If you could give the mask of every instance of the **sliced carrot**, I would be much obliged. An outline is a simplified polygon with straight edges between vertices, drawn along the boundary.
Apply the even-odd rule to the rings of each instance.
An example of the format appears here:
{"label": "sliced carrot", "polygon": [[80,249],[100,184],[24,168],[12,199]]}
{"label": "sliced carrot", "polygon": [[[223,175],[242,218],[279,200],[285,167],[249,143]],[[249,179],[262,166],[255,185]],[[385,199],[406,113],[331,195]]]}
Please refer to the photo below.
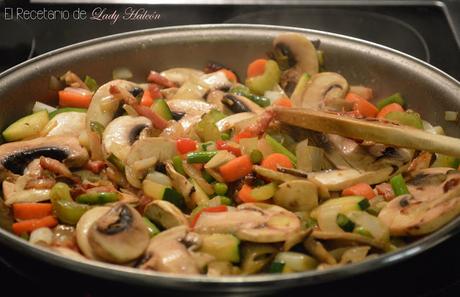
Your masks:
{"label": "sliced carrot", "polygon": [[226,76],[229,81],[236,83],[237,81],[237,77],[235,73],[229,70],[224,68],[218,71],[222,71]]}
{"label": "sliced carrot", "polygon": [[285,107],[292,107],[292,102],[289,98],[285,97],[281,97],[283,98],[280,98],[274,101],[273,105]]}
{"label": "sliced carrot", "polygon": [[189,138],[178,138],[176,141],[176,147],[179,153],[181,154],[185,154],[196,150],[198,145],[197,141],[194,140]]}
{"label": "sliced carrot", "polygon": [[385,117],[388,113],[396,111],[403,112],[404,110],[404,109],[400,104],[396,103],[392,103],[390,104],[385,106],[381,109],[377,115],[377,118],[385,118]]}
{"label": "sliced carrot", "polygon": [[251,173],[252,169],[252,164],[249,155],[243,155],[236,158],[219,167],[219,171],[223,178],[226,182],[230,182],[235,181],[245,176],[250,173]]}
{"label": "sliced carrot", "polygon": [[265,66],[267,62],[267,60],[265,59],[257,59],[248,65],[247,73],[247,77],[253,77],[261,75],[265,72]]}
{"label": "sliced carrot", "polygon": [[84,108],[88,108],[90,104],[92,98],[91,94],[86,95],[80,94],[76,92],[62,90],[58,92],[59,99],[59,103],[60,107],[71,107]]}
{"label": "sliced carrot", "polygon": [[343,190],[342,193],[343,196],[362,196],[368,199],[372,199],[376,195],[375,193],[369,184],[365,183],[358,183]]}
{"label": "sliced carrot", "polygon": [[269,155],[262,161],[261,166],[266,168],[269,169],[276,171],[278,166],[282,167],[291,168],[293,167],[293,163],[291,161],[286,155],[279,153],[274,153]]}
{"label": "sliced carrot", "polygon": [[142,97],[140,101],[140,104],[145,106],[150,107],[153,103],[153,99],[149,90],[150,89],[146,89],[144,92]]}
{"label": "sliced carrot", "polygon": [[377,115],[378,111],[377,107],[360,96],[356,94],[350,92],[346,95],[345,99],[348,101],[353,103],[355,112],[365,117],[374,117]]}
{"label": "sliced carrot", "polygon": [[39,219],[48,216],[52,214],[52,207],[51,203],[17,203],[13,205],[13,213],[15,218],[20,220]]}
{"label": "sliced carrot", "polygon": [[18,235],[31,232],[36,229],[43,227],[51,227],[49,228],[56,226],[58,223],[57,219],[53,216],[48,216],[38,219],[32,219],[19,222],[13,224],[12,227],[13,232]]}
{"label": "sliced carrot", "polygon": [[238,197],[241,201],[246,203],[250,202],[254,202],[257,200],[253,198],[251,194],[252,189],[249,185],[245,184],[243,186],[238,193]]}

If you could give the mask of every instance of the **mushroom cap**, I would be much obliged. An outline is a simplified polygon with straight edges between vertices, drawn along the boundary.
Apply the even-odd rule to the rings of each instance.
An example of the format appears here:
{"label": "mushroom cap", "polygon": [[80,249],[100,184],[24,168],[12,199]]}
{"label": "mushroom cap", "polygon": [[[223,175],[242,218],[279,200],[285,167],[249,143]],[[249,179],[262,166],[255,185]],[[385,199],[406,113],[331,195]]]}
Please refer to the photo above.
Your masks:
{"label": "mushroom cap", "polygon": [[103,132],[102,141],[106,155],[113,153],[121,160],[125,160],[131,146],[137,139],[142,130],[153,127],[151,121],[145,117],[139,116],[120,116],[109,123]]}
{"label": "mushroom cap", "polygon": [[287,51],[289,58],[294,59],[295,63],[294,68],[299,75],[299,77],[302,73],[306,72],[311,75],[318,73],[319,67],[318,59],[315,47],[312,43],[305,35],[297,33],[284,33],[278,35],[273,41],[273,45],[275,48],[279,48],[283,51]]}
{"label": "mushroom cap", "polygon": [[339,98],[344,98],[349,88],[348,83],[342,75],[334,72],[323,72],[313,75],[303,86],[298,86],[292,95],[291,99],[294,106],[316,109],[322,109],[323,107],[328,105],[329,101]]}
{"label": "mushroom cap", "polygon": [[167,229],[182,225],[188,225],[187,219],[183,213],[173,204],[167,201],[163,200],[154,200],[145,207],[144,212],[144,216],[145,216],[154,222],[157,223]]}
{"label": "mushroom cap", "polygon": [[77,243],[79,248],[86,257],[90,259],[97,259],[96,253],[94,253],[90,244],[88,234],[90,229],[94,222],[107,213],[110,209],[110,207],[102,206],[100,207],[96,207],[91,209],[84,213],[78,222],[76,226],[76,235]]}
{"label": "mushroom cap", "polygon": [[135,259],[142,255],[148,245],[150,239],[148,229],[141,216],[136,210],[127,204],[123,203],[117,203],[91,224],[91,226],[88,231],[88,240],[94,254],[98,257],[109,262],[116,263],[126,263]]}
{"label": "mushroom cap", "polygon": [[48,131],[48,127],[50,127],[49,131],[46,136],[68,136],[79,137],[82,132],[85,129],[86,113],[82,112],[64,112],[58,114],[52,118],[44,129],[46,131]]}

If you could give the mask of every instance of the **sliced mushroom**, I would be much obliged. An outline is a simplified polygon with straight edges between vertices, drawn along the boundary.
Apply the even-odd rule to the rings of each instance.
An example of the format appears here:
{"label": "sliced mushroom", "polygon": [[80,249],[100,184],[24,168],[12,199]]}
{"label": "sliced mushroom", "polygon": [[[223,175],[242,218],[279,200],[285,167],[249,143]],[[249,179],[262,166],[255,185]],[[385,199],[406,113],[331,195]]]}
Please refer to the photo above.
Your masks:
{"label": "sliced mushroom", "polygon": [[337,240],[341,241],[352,242],[368,245],[384,251],[391,251],[391,246],[388,242],[384,242],[378,241],[369,237],[363,236],[355,233],[345,232],[335,232],[317,231],[313,231],[311,236],[316,239],[323,240]]}
{"label": "sliced mushroom", "polygon": [[297,176],[272,170],[261,166],[255,165],[254,164],[253,168],[256,173],[261,176],[269,179],[270,180],[283,183],[283,182],[287,182],[297,180],[304,180],[304,178]]}
{"label": "sliced mushroom", "polygon": [[162,232],[151,239],[145,254],[145,261],[140,266],[141,269],[153,270],[162,272],[191,275],[200,273],[199,267],[193,256],[191,251],[189,251],[184,243],[188,233],[189,233],[186,226],[178,226]]}
{"label": "sliced mushroom", "polygon": [[294,180],[283,183],[279,186],[273,198],[275,204],[285,208],[290,211],[296,212],[297,211],[308,211],[318,206],[318,191],[317,186],[313,183],[309,181],[305,180]]}
{"label": "sliced mushroom", "polygon": [[392,167],[386,167],[373,171],[369,171],[361,172],[355,169],[332,170],[328,171],[320,172],[313,172],[309,174],[309,179],[314,182],[318,182],[324,186],[330,191],[339,191],[351,186],[357,183],[364,182],[371,184],[377,184],[388,180],[391,175],[394,171]]}
{"label": "sliced mushroom", "polygon": [[199,77],[212,89],[221,89],[230,88],[232,85],[223,71],[218,71],[207,74],[204,74]]}
{"label": "sliced mushroom", "polygon": [[184,113],[191,116],[201,116],[211,110],[216,108],[216,106],[212,104],[199,100],[174,99],[176,100],[168,100],[167,103],[169,107],[172,112],[180,113]]}
{"label": "sliced mushroom", "polygon": [[194,230],[199,233],[230,233],[242,240],[265,243],[274,242],[279,242],[287,240],[292,234],[297,233],[300,229],[300,220],[296,215],[279,206],[260,203],[244,203],[235,208],[228,207],[229,211],[216,213],[208,212],[203,212],[200,216],[195,225]]}
{"label": "sliced mushroom", "polygon": [[169,161],[164,164],[166,164],[166,170],[168,175],[171,179],[173,188],[177,189],[181,194],[184,198],[186,204],[189,209],[193,209],[196,205],[196,203],[191,196],[195,193],[195,189],[193,185],[187,178],[176,171],[170,161]]}
{"label": "sliced mushroom", "polygon": [[236,130],[240,130],[245,126],[246,126],[250,123],[256,118],[256,114],[251,112],[241,112],[226,117],[216,122],[216,126],[217,126],[220,132],[228,131],[229,130],[235,128]]}
{"label": "sliced mushroom", "polygon": [[128,181],[131,185],[137,188],[142,188],[141,179],[143,179],[147,173],[148,169],[154,166],[157,162],[161,162],[169,160],[175,155],[177,154],[176,149],[176,145],[174,141],[170,139],[159,137],[149,137],[139,140],[134,143],[131,148],[126,159],[125,173]]}
{"label": "sliced mushroom", "polygon": [[204,74],[202,71],[190,68],[171,68],[169,69],[164,71],[159,74],[165,77],[170,81],[174,83],[179,86],[183,85],[186,81],[190,80],[193,78],[199,77]]}
{"label": "sliced mushroom", "polygon": [[315,109],[322,109],[329,104],[330,101],[337,98],[343,98],[348,90],[348,83],[344,77],[337,73],[331,72],[324,72],[313,75],[303,87],[295,91],[291,98],[294,106]]}
{"label": "sliced mushroom", "polygon": [[109,123],[103,132],[102,141],[103,146],[106,156],[108,156],[112,153],[121,160],[124,161],[129,153],[130,147],[139,137],[140,133],[147,128],[152,128],[152,124],[150,120],[141,116],[120,116]]}
{"label": "sliced mushroom", "polygon": [[89,242],[89,236],[88,234],[90,229],[94,222],[95,222],[109,211],[111,207],[102,206],[100,207],[96,207],[89,210],[80,218],[77,224],[76,229],[76,237],[78,246],[81,251],[87,258],[92,259],[98,259],[97,255],[94,253],[92,248]]}
{"label": "sliced mushroom", "polygon": [[460,214],[460,173],[456,172],[449,173],[444,177],[438,173],[430,175],[422,171],[419,175],[414,177],[411,182],[415,187],[410,186],[411,195],[402,195],[395,198],[388,203],[379,213],[379,219],[389,227],[391,236],[417,236],[427,234],[433,232],[446,224]]}
{"label": "sliced mushroom", "polygon": [[255,112],[253,113],[260,114],[262,113],[266,110],[249,99],[243,96],[231,94],[230,95],[229,93],[224,95],[222,99],[222,103],[234,113],[249,112]]}
{"label": "sliced mushroom", "polygon": [[7,170],[17,174],[23,174],[24,170],[29,163],[33,160],[43,156],[49,157],[63,162],[67,167],[81,167],[88,161],[88,152],[79,143],[78,138],[63,136],[51,136],[49,137],[42,137],[29,140],[7,143],[0,146],[0,176]]}
{"label": "sliced mushroom", "polygon": [[117,203],[101,216],[92,223],[88,231],[88,241],[93,253],[99,258],[112,263],[126,263],[135,259],[142,255],[148,245],[150,238],[147,227],[139,213],[135,209],[128,205],[123,203]]}
{"label": "sliced mushroom", "polygon": [[82,112],[64,112],[58,114],[51,119],[45,127],[43,131],[48,131],[45,136],[68,136],[79,137],[80,135],[85,129],[86,113]]}
{"label": "sliced mushroom", "polygon": [[182,225],[188,225],[187,219],[183,213],[176,206],[171,203],[167,201],[161,200],[154,200],[145,207],[144,212],[144,216],[145,216],[154,222],[167,229]]}
{"label": "sliced mushroom", "polygon": [[285,33],[277,36],[273,42],[273,47],[283,55],[287,56],[288,58],[290,68],[283,73],[281,80],[281,84],[284,89],[288,89],[288,84],[296,84],[302,74],[306,72],[310,75],[316,74],[319,70],[319,66],[318,57],[314,46],[309,39],[302,34],[296,33]]}

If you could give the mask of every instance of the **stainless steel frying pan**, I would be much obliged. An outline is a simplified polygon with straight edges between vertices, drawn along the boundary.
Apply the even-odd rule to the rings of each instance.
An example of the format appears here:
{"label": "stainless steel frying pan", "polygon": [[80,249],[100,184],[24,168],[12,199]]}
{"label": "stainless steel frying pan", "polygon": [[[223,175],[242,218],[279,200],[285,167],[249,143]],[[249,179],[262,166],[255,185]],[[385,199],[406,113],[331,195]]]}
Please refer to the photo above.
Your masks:
{"label": "stainless steel frying pan", "polygon": [[[292,31],[303,33],[313,40],[319,39],[326,58],[325,63],[326,69],[338,72],[345,76],[350,84],[363,84],[373,88],[377,97],[382,97],[398,91],[405,95],[411,107],[421,113],[426,120],[443,126],[448,135],[460,137],[460,131],[456,124],[444,122],[444,110],[460,110],[460,83],[441,71],[421,61],[391,49],[361,40],[324,32],[285,27],[244,25],[203,25],[155,29],[122,34],[97,39],[66,47],[40,56],[0,74],[0,128],[4,129],[12,121],[30,112],[35,99],[56,104],[54,94],[48,91],[49,76],[59,75],[70,69],[79,74],[89,74],[100,82],[111,80],[112,69],[121,66],[128,66],[134,74],[134,80],[143,81],[150,69],[160,70],[180,66],[202,68],[208,61],[216,61],[234,69],[238,73],[242,75],[248,62],[263,55],[271,46],[272,39],[281,32]],[[18,251],[28,257],[39,259],[54,267],[91,276],[128,284],[170,289],[209,292],[243,292],[270,291],[327,282],[364,273],[390,265],[416,255],[455,235],[460,228],[460,217],[436,232],[402,249],[363,263],[326,270],[292,274],[218,278],[202,276],[186,277],[144,271],[97,262],[78,262],[57,255],[43,248],[34,246],[4,230],[0,230],[0,246],[7,246]]]}

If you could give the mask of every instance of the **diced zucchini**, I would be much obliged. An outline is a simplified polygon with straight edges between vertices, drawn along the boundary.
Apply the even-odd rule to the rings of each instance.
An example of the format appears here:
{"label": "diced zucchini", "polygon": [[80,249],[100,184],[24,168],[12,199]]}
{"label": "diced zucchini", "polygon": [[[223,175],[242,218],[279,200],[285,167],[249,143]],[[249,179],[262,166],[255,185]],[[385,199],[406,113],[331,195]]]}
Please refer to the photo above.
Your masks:
{"label": "diced zucchini", "polygon": [[289,251],[287,252],[282,252],[278,253],[272,263],[283,263],[285,264],[281,272],[299,272],[311,270],[315,269],[318,265],[318,261],[313,258],[312,257],[302,253]]}
{"label": "diced zucchini", "polygon": [[282,273],[284,269],[285,265],[285,263],[279,262],[275,262],[275,261],[271,263],[269,268],[268,271],[270,273]]}
{"label": "diced zucchini", "polygon": [[339,227],[346,232],[352,232],[355,227],[355,225],[346,215],[339,213],[336,218],[336,222]]}
{"label": "diced zucchini", "polygon": [[315,209],[310,213],[310,216],[318,221],[318,225],[322,231],[335,232],[343,232],[342,228],[337,224],[337,217],[339,213],[345,214],[351,211],[357,210],[361,210],[359,203],[363,200],[363,196],[349,196],[345,197],[331,199],[327,201]]}
{"label": "diced zucchini", "polygon": [[394,111],[389,113],[385,116],[385,120],[386,119],[393,121],[402,125],[409,126],[419,129],[423,129],[423,124],[421,118],[419,114],[414,112]]}
{"label": "diced zucchini", "polygon": [[166,187],[164,191],[163,198],[163,200],[170,202],[180,209],[183,210],[185,207],[185,203],[184,199],[180,193],[179,193],[175,190],[171,188]]}
{"label": "diced zucchini", "polygon": [[145,194],[155,200],[159,200],[163,199],[164,194],[167,187],[161,184],[148,180],[144,180],[142,184],[142,189]]}
{"label": "diced zucchini", "polygon": [[217,111],[215,112],[212,111],[204,115],[199,123],[195,125],[195,131],[202,141],[204,142],[220,140],[221,138],[221,133],[217,127],[215,123],[218,118],[221,116],[216,113],[221,113]]}
{"label": "diced zucchini", "polygon": [[163,119],[168,120],[172,120],[173,118],[171,111],[165,100],[161,99],[157,99],[152,106],[152,110],[162,117]]}
{"label": "diced zucchini", "polygon": [[34,136],[39,134],[41,130],[45,127],[49,120],[48,112],[45,110],[43,110],[21,118],[13,123],[4,130],[2,134],[3,138],[7,141],[14,141],[24,139],[24,138]]}
{"label": "diced zucchini", "polygon": [[370,207],[370,203],[368,199],[364,198],[362,200],[358,202],[358,204],[361,210],[365,210],[369,208]]}
{"label": "diced zucchini", "polygon": [[274,183],[270,183],[259,187],[256,187],[251,190],[251,197],[252,197],[257,201],[262,201],[267,200],[274,196],[277,190],[277,185]]}
{"label": "diced zucchini", "polygon": [[211,109],[210,112],[205,115],[205,117],[215,123],[220,120],[226,117],[226,115],[220,111],[216,109]]}
{"label": "diced zucchini", "polygon": [[206,234],[202,235],[202,244],[200,250],[202,252],[209,254],[213,256],[218,260],[224,261],[228,261],[234,263],[238,263],[240,260],[239,246],[240,242],[238,238],[230,234],[223,234],[215,233],[213,234]]}
{"label": "diced zucchini", "polygon": [[390,104],[395,103],[400,104],[398,105],[404,106],[405,102],[400,93],[396,93],[392,95],[377,102],[376,107],[380,110],[384,107]]}
{"label": "diced zucchini", "polygon": [[460,159],[453,157],[441,154],[436,154],[436,158],[435,162],[430,166],[433,167],[445,167],[458,168],[458,167],[460,164]]}
{"label": "diced zucchini", "polygon": [[53,111],[49,113],[49,118],[51,119],[57,115],[58,114],[66,112],[79,112],[86,113],[87,111],[88,110],[84,108],[66,107],[64,108],[60,108]]}
{"label": "diced zucchini", "polygon": [[358,226],[362,227],[362,228],[370,233],[374,239],[383,242],[388,242],[390,238],[390,234],[388,226],[382,222],[379,218],[372,215],[366,212],[362,211],[351,211],[347,213],[346,212],[346,216]]}

